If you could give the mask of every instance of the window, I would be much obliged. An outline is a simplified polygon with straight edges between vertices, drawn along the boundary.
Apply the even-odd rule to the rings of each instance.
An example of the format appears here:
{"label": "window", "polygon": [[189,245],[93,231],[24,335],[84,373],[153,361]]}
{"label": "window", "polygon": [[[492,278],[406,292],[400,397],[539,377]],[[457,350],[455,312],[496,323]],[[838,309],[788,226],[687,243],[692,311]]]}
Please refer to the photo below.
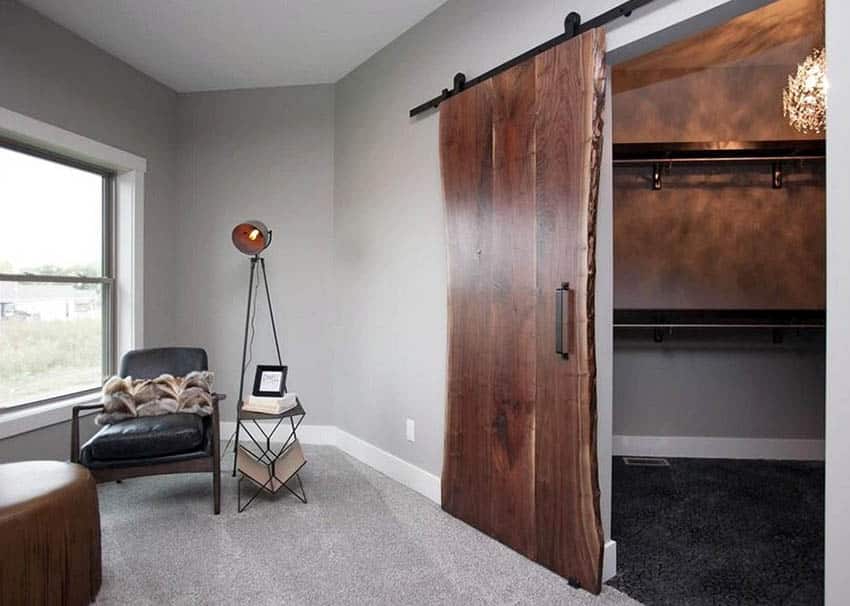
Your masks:
{"label": "window", "polygon": [[0,141],[0,410],[97,390],[113,369],[113,353],[115,297],[112,248],[113,232],[112,216],[115,178],[111,172],[47,153]]}

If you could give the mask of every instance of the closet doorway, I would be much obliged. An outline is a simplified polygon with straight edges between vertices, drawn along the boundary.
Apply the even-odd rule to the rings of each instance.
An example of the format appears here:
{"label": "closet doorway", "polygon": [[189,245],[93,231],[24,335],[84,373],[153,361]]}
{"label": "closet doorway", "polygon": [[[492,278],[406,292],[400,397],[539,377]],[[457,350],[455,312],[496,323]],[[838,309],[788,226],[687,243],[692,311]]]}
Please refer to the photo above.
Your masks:
{"label": "closet doorway", "polygon": [[[817,90],[824,30],[822,0],[778,0],[714,28],[612,67],[614,175],[614,434],[612,537],[618,544],[618,576],[609,583],[645,604],[818,604],[823,602],[823,555],[826,250],[825,132],[816,132],[817,114],[805,113],[798,124],[801,88],[814,84]],[[800,81],[788,81],[803,70]]]}

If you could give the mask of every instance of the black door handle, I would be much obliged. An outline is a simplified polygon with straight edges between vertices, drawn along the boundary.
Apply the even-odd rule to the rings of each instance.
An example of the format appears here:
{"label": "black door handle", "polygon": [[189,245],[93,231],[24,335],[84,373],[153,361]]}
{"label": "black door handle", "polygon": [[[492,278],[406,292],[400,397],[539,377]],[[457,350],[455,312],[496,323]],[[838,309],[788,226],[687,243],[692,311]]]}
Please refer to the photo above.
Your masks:
{"label": "black door handle", "polygon": [[570,286],[568,282],[563,282],[560,288],[556,289],[555,316],[555,349],[556,353],[565,359],[569,359],[569,310],[565,306],[565,300],[568,307],[569,299]]}

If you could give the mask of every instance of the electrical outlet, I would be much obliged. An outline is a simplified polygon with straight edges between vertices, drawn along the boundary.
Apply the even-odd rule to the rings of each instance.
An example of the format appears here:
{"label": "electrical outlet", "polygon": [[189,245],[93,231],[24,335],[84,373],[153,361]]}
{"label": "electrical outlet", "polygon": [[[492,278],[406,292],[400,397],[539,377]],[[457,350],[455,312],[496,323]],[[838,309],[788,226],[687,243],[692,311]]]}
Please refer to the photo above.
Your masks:
{"label": "electrical outlet", "polygon": [[415,442],[415,423],[413,419],[408,418],[406,421],[406,439],[411,442]]}

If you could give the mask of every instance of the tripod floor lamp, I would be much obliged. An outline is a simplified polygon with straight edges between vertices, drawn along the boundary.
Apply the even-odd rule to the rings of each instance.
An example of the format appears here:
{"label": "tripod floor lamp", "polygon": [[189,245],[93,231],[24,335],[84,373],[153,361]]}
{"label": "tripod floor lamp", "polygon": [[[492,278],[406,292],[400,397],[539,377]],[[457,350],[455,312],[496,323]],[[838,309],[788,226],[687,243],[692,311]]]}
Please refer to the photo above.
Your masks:
{"label": "tripod floor lamp", "polygon": [[[239,394],[236,405],[241,408],[243,402],[243,398],[249,339],[249,333],[252,329],[252,316],[256,310],[257,300],[259,296],[260,274],[262,274],[262,283],[264,287],[278,363],[283,366],[266,271],[265,260],[261,255],[272,242],[272,231],[262,222],[255,220],[247,220],[237,225],[232,231],[232,241],[237,250],[251,257],[247,308],[244,329]],[[237,422],[235,438],[238,447],[239,441],[239,423]],[[234,457],[233,476],[236,472],[236,458]]]}

